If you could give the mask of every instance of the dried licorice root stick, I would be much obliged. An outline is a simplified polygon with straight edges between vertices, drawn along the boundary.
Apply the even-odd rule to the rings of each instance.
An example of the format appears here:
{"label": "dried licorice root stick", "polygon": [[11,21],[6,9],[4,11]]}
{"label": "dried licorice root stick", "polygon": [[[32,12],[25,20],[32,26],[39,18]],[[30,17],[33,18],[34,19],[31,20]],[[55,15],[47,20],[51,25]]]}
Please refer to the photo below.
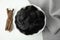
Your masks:
{"label": "dried licorice root stick", "polygon": [[5,31],[6,30],[10,31],[8,32],[12,31],[13,27],[12,28],[13,20],[13,13],[14,9],[10,10],[7,8],[7,12],[8,18],[7,19]]}

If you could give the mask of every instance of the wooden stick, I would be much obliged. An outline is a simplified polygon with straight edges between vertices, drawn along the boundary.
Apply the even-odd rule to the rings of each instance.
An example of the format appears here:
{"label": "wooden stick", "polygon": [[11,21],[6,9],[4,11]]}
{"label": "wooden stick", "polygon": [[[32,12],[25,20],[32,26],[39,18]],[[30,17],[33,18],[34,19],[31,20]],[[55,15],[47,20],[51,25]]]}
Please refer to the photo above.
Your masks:
{"label": "wooden stick", "polygon": [[7,12],[8,18],[7,19],[5,31],[6,30],[10,31],[8,32],[12,31],[13,27],[12,28],[13,20],[13,13],[14,9],[10,10],[7,8]]}

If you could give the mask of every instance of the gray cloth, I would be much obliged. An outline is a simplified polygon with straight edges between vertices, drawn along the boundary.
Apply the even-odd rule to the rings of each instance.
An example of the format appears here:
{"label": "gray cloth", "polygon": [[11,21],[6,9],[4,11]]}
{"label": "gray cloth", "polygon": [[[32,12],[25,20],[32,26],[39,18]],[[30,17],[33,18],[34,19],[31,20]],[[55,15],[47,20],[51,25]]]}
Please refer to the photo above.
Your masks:
{"label": "gray cloth", "polygon": [[57,32],[57,34],[51,34],[51,33],[48,28],[44,28],[46,29],[42,32],[43,34],[43,40],[60,40],[60,31]]}
{"label": "gray cloth", "polygon": [[60,40],[60,7],[59,3],[60,5],[60,0],[29,0],[29,2],[38,6],[46,13],[47,20],[47,24],[45,25],[47,25],[42,33],[43,35],[43,40]]}

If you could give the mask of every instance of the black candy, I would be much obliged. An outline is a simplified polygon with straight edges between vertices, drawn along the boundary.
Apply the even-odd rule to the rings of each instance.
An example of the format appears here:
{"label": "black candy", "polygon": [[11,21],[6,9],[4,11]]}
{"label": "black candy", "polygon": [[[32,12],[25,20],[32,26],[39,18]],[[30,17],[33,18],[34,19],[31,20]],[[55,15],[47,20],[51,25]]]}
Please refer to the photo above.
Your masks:
{"label": "black candy", "polygon": [[37,8],[32,5],[28,6],[24,7],[26,8],[21,8],[17,13],[15,17],[15,23],[17,28],[20,32],[25,34],[26,35],[31,35],[37,33],[38,33],[38,31],[42,29],[45,23],[44,19],[45,21],[45,16],[42,11],[37,9]]}

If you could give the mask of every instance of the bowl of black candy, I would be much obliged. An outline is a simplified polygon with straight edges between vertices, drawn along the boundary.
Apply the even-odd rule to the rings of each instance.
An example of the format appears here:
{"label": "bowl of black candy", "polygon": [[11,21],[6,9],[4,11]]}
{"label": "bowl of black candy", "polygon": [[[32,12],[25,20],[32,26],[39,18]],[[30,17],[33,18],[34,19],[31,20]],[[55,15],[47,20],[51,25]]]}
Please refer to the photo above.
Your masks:
{"label": "bowl of black candy", "polygon": [[15,17],[15,21],[16,27],[20,32],[26,35],[32,35],[38,33],[39,31],[43,31],[46,25],[46,16],[44,12],[45,11],[40,10],[37,6],[31,5],[27,5],[29,6],[24,7],[19,10],[18,11]]}

